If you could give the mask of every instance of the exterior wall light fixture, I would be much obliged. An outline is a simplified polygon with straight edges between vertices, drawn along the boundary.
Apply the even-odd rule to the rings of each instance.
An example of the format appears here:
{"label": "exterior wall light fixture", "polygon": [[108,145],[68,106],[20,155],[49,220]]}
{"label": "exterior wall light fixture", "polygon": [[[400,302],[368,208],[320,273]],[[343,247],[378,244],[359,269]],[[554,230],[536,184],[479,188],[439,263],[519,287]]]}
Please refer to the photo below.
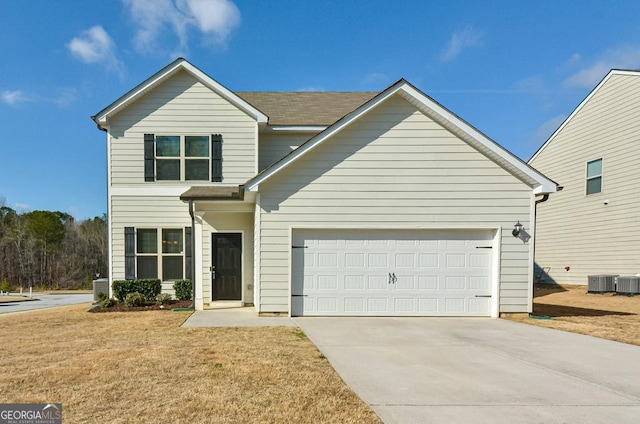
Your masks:
{"label": "exterior wall light fixture", "polygon": [[519,221],[514,225],[514,229],[512,231],[512,235],[515,237],[519,237],[520,234],[523,228],[523,226]]}

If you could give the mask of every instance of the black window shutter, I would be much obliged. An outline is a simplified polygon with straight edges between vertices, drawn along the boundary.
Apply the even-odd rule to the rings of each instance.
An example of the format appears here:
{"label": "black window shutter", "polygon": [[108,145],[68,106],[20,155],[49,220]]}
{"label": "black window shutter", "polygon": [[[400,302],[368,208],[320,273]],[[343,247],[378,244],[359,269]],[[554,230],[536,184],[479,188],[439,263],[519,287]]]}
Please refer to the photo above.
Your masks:
{"label": "black window shutter", "polygon": [[212,182],[222,182],[222,135],[218,134],[212,134],[211,138],[212,142],[212,178]]}
{"label": "black window shutter", "polygon": [[125,280],[131,280],[135,279],[135,231],[134,227],[125,227]]}
{"label": "black window shutter", "polygon": [[144,134],[144,171],[145,181],[155,181],[155,138],[154,134]]}
{"label": "black window shutter", "polygon": [[185,227],[185,268],[186,266],[185,275],[185,279],[192,279],[192,259],[193,261],[192,254],[192,227]]}

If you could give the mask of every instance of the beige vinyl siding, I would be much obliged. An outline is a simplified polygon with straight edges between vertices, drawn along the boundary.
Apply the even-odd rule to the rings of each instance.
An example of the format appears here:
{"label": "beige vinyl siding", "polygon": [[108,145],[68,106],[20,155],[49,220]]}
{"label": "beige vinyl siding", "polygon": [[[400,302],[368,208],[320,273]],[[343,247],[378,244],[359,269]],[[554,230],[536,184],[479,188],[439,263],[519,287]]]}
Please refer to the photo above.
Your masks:
{"label": "beige vinyl siding", "polygon": [[510,234],[518,219],[529,230],[532,189],[424,115],[409,103],[395,95],[349,127],[323,143],[260,185],[261,233],[260,239],[261,312],[288,312],[289,287],[290,227],[321,228],[502,228],[502,249],[500,263],[500,312],[527,312],[531,277],[529,273],[529,246]]}
{"label": "beige vinyl siding", "polygon": [[[112,233],[112,246],[113,280],[120,280],[125,278],[124,227],[142,228],[180,228],[191,227],[191,222],[187,204],[175,197],[163,196],[111,196],[111,217],[110,221]],[[173,282],[163,282],[163,292],[173,293]]]}
{"label": "beige vinyl siding", "polygon": [[[587,275],[606,274],[635,275],[640,272],[640,179],[636,177],[640,155],[640,76],[612,75],[608,81],[594,94],[531,163],[534,167],[563,186],[563,191],[552,194],[548,201],[537,206],[537,222],[536,263],[541,267],[550,268],[549,276],[556,283],[587,284]],[[586,162],[603,158],[602,193],[586,195]]]}
{"label": "beige vinyl siding", "polygon": [[[110,172],[112,186],[120,186],[144,184],[144,147],[143,138],[145,133],[152,133],[158,135],[209,135],[218,133],[223,135],[223,184],[240,184],[255,175],[256,153],[256,122],[250,117],[186,72],[181,71],[159,85],[155,89],[109,119],[111,166]],[[184,185],[191,185],[199,182],[186,181]],[[145,183],[148,184],[163,184],[167,182]]]}
{"label": "beige vinyl siding", "polygon": [[[212,301],[212,277],[210,268],[212,265],[212,232],[224,233],[229,232],[243,232],[243,255],[242,259],[243,263],[243,299],[246,304],[253,304],[254,264],[254,216],[253,212],[246,212],[242,213],[236,212],[216,213],[208,212],[203,215],[202,238],[202,269],[201,269],[203,292],[203,298],[205,306]],[[224,205],[228,207],[222,207],[219,209],[225,209],[233,205]]]}
{"label": "beige vinyl siding", "polygon": [[306,133],[283,131],[267,131],[259,133],[259,171],[261,171],[279,160],[297,148],[316,133],[310,132],[304,132]]}

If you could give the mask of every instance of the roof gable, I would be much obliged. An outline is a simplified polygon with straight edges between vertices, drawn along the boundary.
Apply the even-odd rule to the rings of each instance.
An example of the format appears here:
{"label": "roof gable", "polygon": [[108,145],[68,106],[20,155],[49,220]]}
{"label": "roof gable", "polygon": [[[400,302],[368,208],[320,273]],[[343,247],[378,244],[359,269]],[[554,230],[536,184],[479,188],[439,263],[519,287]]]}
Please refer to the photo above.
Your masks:
{"label": "roof gable", "polygon": [[617,75],[640,76],[640,71],[626,70],[612,69],[600,82],[562,123],[547,140],[534,154],[526,163],[531,164],[542,152],[549,145],[568,124],[602,88],[613,76]]}
{"label": "roof gable", "polygon": [[263,182],[307,153],[363,116],[390,97],[397,94],[412,104],[423,113],[466,142],[518,178],[531,186],[535,193],[548,193],[556,191],[556,184],[515,156],[447,109],[403,79],[402,79],[347,115],[325,130],[309,140],[289,154],[245,183],[245,189],[249,191],[257,191],[259,184]]}
{"label": "roof gable", "polygon": [[186,71],[206,86],[217,93],[253,118],[259,123],[266,123],[268,118],[264,113],[221,84],[216,81],[186,60],[187,59],[179,58],[174,61],[128,92],[92,117],[101,129],[108,124],[109,117],[119,112],[135,101],[151,91],[161,83],[182,70]]}

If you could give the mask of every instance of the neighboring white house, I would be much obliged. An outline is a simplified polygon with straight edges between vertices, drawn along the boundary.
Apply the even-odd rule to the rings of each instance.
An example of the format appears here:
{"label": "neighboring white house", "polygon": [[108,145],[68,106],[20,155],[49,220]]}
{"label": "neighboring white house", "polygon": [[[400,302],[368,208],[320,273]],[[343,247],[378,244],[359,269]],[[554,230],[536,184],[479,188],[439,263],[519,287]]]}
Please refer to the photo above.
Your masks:
{"label": "neighboring white house", "polygon": [[[557,188],[555,184],[403,79],[379,93],[324,93],[232,92],[185,60],[178,59],[92,117],[106,131],[108,151],[109,279],[161,277],[164,290],[170,290],[173,279],[195,277],[197,310],[218,302],[254,305],[258,313],[282,313],[292,315],[497,316],[502,312],[531,312],[532,304],[534,202]],[[516,238],[511,233],[518,222],[525,226]]]}
{"label": "neighboring white house", "polygon": [[589,275],[615,274],[620,275],[634,275],[640,272],[640,186],[633,177],[640,161],[640,71],[612,70],[573,112],[529,161],[530,165],[557,181],[564,188],[548,202],[538,205],[537,218],[536,266],[545,271],[544,277],[549,282],[577,284],[587,284]]}

